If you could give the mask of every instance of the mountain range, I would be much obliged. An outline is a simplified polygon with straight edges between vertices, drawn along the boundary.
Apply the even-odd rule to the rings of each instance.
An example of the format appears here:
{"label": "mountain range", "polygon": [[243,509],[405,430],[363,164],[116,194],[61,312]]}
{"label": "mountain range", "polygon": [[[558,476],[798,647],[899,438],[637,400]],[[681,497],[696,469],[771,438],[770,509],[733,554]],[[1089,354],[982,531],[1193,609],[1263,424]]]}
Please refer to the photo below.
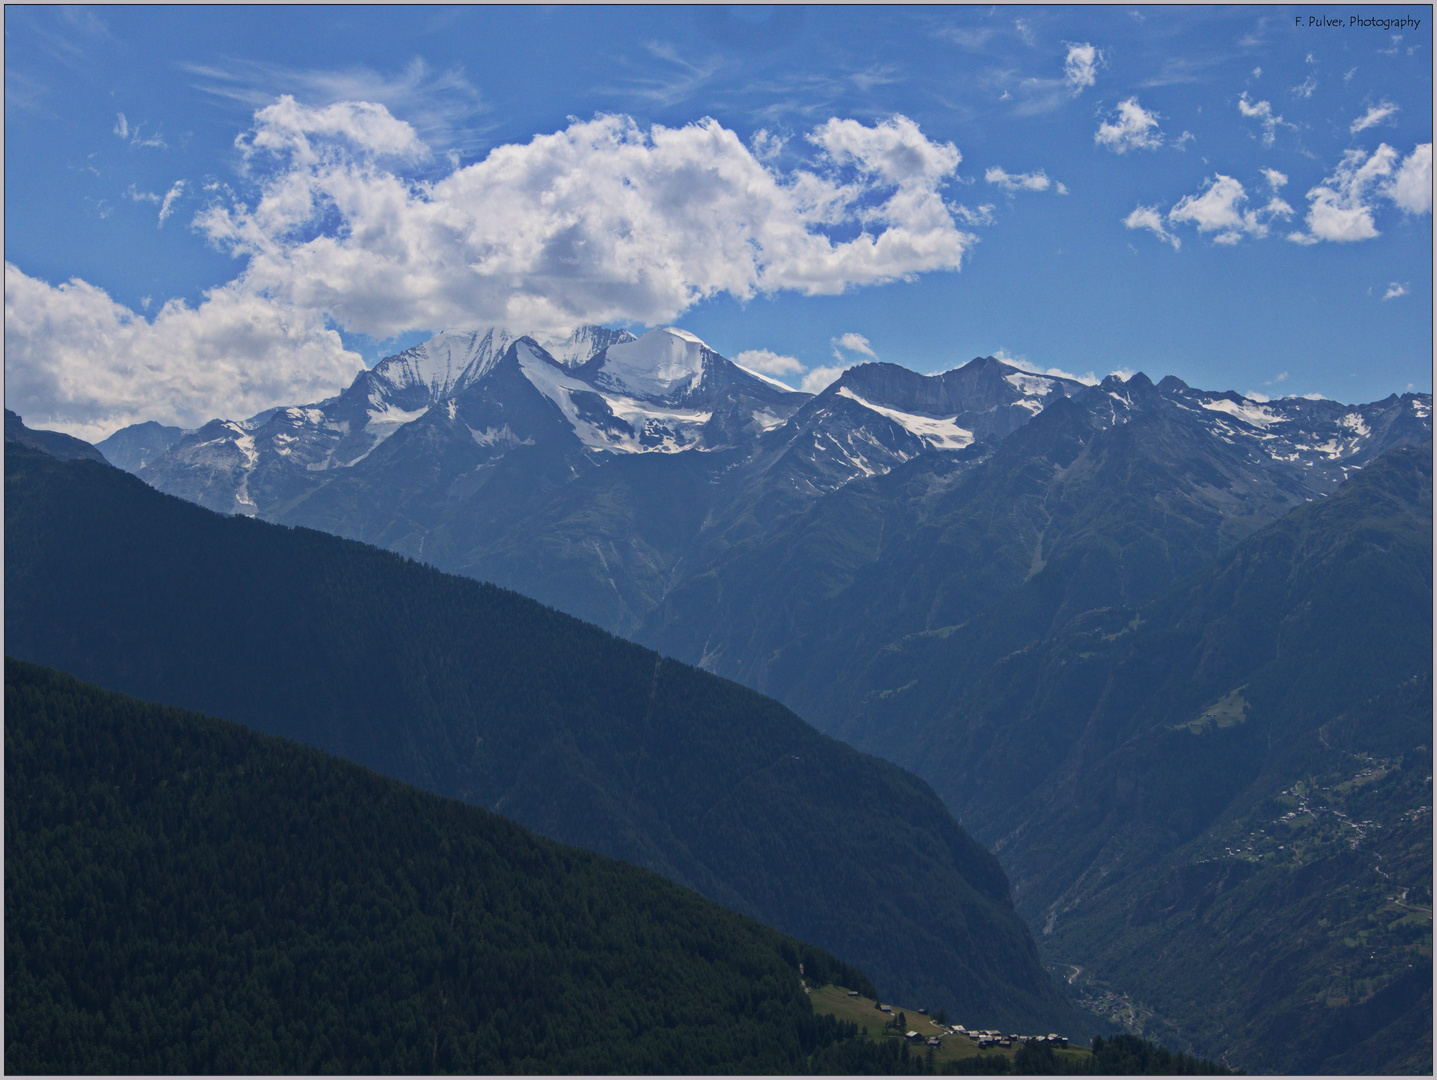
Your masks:
{"label": "mountain range", "polygon": [[[1430,1067],[1430,1038],[1395,1038],[1432,1009],[1414,972],[1430,954],[1430,841],[1409,826],[1430,812],[1430,738],[1431,600],[1430,395],[1406,394],[1360,405],[1302,398],[1266,400],[1135,374],[1090,385],[983,357],[930,377],[889,364],[859,364],[817,395],[800,394],[746,370],[675,328],[630,335],[591,329],[551,344],[497,330],[441,337],[379,364],[335,400],[181,433],[137,472],[152,485],[216,508],[364,540],[465,576],[499,583],[667,654],[774,696],[823,731],[914,770],[1009,870],[1018,907],[1075,993],[1106,1014],[1233,1065],[1349,1072],[1354,1054],[1375,1067]],[[1251,995],[1253,958],[1280,956],[1300,991]],[[1260,838],[1301,819],[1321,824],[1275,864]],[[1366,1031],[1367,1051],[1318,1034]],[[1281,916],[1300,910],[1318,939]],[[118,464],[120,433],[100,445]],[[1368,948],[1366,966],[1341,951]],[[1214,983],[1191,973],[1229,971]]]}
{"label": "mountain range", "polygon": [[13,442],[6,453],[6,646],[8,653],[156,703],[198,710],[313,745],[427,790],[502,813],[542,834],[648,868],[730,907],[870,969],[884,997],[923,1001],[979,1024],[1088,1033],[1099,1024],[1068,1001],[1041,964],[1032,938],[1015,911],[998,861],[963,832],[928,786],[902,769],[822,735],[770,698],[637,646],[506,590],[445,574],[391,553],[317,532],[217,514],[154,490],[116,468],[89,461],[63,461]]}

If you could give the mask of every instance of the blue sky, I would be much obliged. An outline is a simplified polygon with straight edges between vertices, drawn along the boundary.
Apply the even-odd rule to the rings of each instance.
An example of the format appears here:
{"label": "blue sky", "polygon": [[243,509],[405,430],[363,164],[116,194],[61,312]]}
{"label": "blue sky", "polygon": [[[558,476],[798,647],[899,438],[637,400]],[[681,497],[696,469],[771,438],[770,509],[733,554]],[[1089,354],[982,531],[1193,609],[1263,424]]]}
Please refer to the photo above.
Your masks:
{"label": "blue sky", "polygon": [[635,328],[671,322],[795,385],[820,386],[846,364],[875,357],[932,372],[995,353],[1042,371],[1172,373],[1198,387],[1274,396],[1315,393],[1353,403],[1431,387],[1431,7],[496,8],[10,7],[6,9],[6,403],[32,421],[96,439],[135,419],[190,424],[334,394],[359,366],[447,326],[502,324],[543,335],[586,320]]}

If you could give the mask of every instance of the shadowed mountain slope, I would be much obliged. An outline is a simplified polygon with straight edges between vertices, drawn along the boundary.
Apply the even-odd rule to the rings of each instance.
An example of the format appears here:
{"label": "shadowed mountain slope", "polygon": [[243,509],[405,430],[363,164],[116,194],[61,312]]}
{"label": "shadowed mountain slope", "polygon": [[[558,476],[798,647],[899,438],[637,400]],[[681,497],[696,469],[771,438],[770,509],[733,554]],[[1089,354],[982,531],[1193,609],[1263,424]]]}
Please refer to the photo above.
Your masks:
{"label": "shadowed mountain slope", "polygon": [[1081,1031],[1086,1025],[1041,968],[1033,942],[1013,910],[999,864],[960,829],[928,786],[895,766],[864,756],[816,732],[778,704],[749,690],[657,655],[501,589],[441,574],[392,554],[322,534],[218,515],[155,491],[130,475],[90,462],[64,463],[11,443],[6,458],[6,639],[11,653],[136,696],[219,715],[326,749],[416,785],[504,813],[546,835],[648,867],[744,913],[867,967],[885,997],[919,998],[981,1023]]}
{"label": "shadowed mountain slope", "polygon": [[[874,992],[865,975],[647,871],[543,839],[494,814],[422,792],[323,753],[230,723],[104,691],[51,670],[6,658],[5,696],[5,1066],[8,1073],[685,1073],[809,1071],[847,1032],[813,1013],[800,978]],[[875,1046],[866,1056],[869,1069],[883,1064]],[[863,1059],[863,1046],[849,1045],[844,1057]]]}

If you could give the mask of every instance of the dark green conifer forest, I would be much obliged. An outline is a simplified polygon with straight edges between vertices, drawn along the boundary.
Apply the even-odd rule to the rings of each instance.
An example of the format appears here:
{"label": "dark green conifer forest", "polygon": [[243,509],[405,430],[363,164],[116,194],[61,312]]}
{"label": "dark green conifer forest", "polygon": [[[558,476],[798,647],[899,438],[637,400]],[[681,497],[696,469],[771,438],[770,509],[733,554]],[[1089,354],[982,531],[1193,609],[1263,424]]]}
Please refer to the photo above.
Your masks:
{"label": "dark green conifer forest", "polygon": [[[311,749],[232,724],[102,691],[50,670],[7,658],[5,694],[5,1066],[8,1073],[322,1073],[326,1072],[757,1073],[808,1071],[814,1053],[852,1036],[849,1026],[813,1014],[799,977],[874,992],[866,976],[830,956],[712,903],[650,872],[540,838],[493,813],[425,793]],[[883,1065],[879,1049],[865,1043],[831,1060]]]}

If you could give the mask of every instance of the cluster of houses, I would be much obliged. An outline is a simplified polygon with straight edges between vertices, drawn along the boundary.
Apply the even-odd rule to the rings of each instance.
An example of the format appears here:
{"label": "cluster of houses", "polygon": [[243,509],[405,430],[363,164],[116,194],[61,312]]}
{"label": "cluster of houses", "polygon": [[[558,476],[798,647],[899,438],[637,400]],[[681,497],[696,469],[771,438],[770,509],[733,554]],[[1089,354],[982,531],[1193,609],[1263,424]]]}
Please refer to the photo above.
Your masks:
{"label": "cluster of houses", "polygon": [[[970,1031],[959,1025],[950,1029],[953,1034],[965,1035],[981,1048],[996,1046],[1006,1048],[1016,1045],[1033,1044],[1044,1044],[1057,1048],[1065,1048],[1069,1045],[1066,1037],[1051,1033],[1045,1036],[1033,1036],[1016,1034],[1004,1035],[994,1030]],[[930,1044],[936,1045],[938,1040],[932,1040]]]}
{"label": "cluster of houses", "polygon": [[[1067,1048],[1068,1039],[1053,1032],[1043,1036],[1036,1036],[1013,1034],[1005,1035],[995,1030],[969,1030],[962,1025],[948,1027],[931,1020],[930,1024],[939,1029],[939,1035],[926,1035],[915,1030],[906,1031],[904,1038],[911,1043],[922,1042],[930,1047],[936,1048],[940,1046],[943,1035],[965,1036],[982,1048],[998,1047],[1005,1048],[1027,1044],[1048,1045],[1054,1048]],[[893,1011],[891,1006],[879,1003],[875,1006],[881,1012],[892,1015]],[[919,1014],[927,1016],[927,1009],[919,1009]],[[856,991],[849,991],[849,996],[858,996]]]}

